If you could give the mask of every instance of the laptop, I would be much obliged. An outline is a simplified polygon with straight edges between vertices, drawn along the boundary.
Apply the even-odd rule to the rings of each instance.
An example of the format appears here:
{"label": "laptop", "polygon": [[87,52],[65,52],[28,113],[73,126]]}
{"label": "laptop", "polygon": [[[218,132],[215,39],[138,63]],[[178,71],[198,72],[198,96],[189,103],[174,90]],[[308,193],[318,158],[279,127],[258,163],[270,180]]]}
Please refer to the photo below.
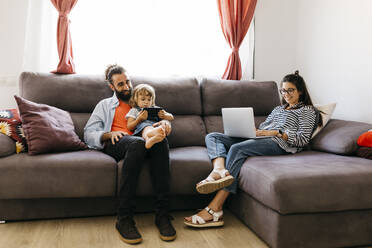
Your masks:
{"label": "laptop", "polygon": [[224,133],[225,134],[231,137],[248,138],[254,139],[263,138],[268,138],[274,136],[256,136],[256,131],[254,119],[254,113],[252,107],[241,107],[239,108],[222,108],[222,117],[223,121]]}

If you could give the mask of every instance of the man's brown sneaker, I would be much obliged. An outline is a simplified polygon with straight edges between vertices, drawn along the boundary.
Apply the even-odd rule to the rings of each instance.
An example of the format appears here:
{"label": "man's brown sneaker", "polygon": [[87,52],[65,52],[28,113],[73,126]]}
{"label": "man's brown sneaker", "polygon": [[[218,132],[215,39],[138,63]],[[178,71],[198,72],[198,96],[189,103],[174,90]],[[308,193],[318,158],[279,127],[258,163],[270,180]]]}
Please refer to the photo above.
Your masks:
{"label": "man's brown sneaker", "polygon": [[140,233],[138,231],[136,227],[135,222],[132,217],[128,216],[129,217],[118,218],[117,222],[116,223],[116,228],[120,235],[120,238],[125,242],[129,244],[136,244],[141,242],[142,241],[142,237]]}
{"label": "man's brown sneaker", "polygon": [[155,222],[155,223],[159,230],[160,234],[160,238],[164,241],[172,241],[176,239],[176,231],[173,226],[171,222],[172,219],[173,221],[173,217],[168,214],[162,214],[160,215],[156,215]]}

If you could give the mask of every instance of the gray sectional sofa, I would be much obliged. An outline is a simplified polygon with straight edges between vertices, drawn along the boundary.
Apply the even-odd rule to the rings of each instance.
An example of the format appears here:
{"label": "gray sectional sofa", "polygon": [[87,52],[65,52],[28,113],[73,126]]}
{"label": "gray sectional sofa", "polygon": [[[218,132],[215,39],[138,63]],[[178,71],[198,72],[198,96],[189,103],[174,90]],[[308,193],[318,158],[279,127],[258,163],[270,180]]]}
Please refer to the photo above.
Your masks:
{"label": "gray sectional sofa", "polygon": [[[239,193],[229,199],[227,207],[271,247],[279,248],[302,247],[342,247],[372,244],[372,161],[354,156],[357,147],[356,140],[361,133],[372,128],[372,124],[331,119],[325,128],[314,138],[306,151],[293,155],[253,157],[246,160],[239,177]],[[80,151],[38,155],[14,154],[0,158],[0,221],[105,215],[115,214],[120,172],[123,164],[97,150]],[[280,104],[276,82],[229,81],[205,79],[199,81],[194,78],[168,78],[164,79],[132,77],[133,84],[148,83],[155,87],[157,95],[157,105],[164,107],[175,116],[172,133],[169,137],[171,165],[171,205],[173,210],[202,208],[209,202],[211,195],[197,195],[195,184],[206,177],[212,168],[206,152],[204,138],[207,133],[217,131],[222,132],[221,107],[250,106],[254,108],[257,124],[264,120],[274,107]],[[113,92],[105,85],[103,76],[77,75],[61,75],[23,72],[20,77],[20,95],[29,100],[54,106],[70,112],[78,135],[82,139],[85,124],[98,101],[111,96]],[[138,192],[138,211],[151,211],[153,202],[149,171],[146,166],[141,174]],[[0,134],[0,155],[15,152],[7,136]]]}

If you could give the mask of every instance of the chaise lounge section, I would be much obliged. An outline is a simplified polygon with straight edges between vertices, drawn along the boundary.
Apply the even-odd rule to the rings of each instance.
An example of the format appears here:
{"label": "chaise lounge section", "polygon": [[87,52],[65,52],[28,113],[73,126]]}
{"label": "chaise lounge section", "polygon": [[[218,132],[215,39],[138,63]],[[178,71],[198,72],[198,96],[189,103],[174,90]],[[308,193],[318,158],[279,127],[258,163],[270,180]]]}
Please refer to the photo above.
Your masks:
{"label": "chaise lounge section", "polygon": [[[331,119],[318,135],[311,142],[305,151],[290,155],[251,157],[246,160],[241,170],[239,178],[239,192],[230,198],[228,204],[229,209],[271,247],[277,248],[300,247],[346,247],[372,244],[372,179],[372,161],[355,156],[357,148],[357,138],[364,132],[372,128],[372,124],[343,120]],[[222,107],[253,106],[256,114],[265,115],[275,106],[280,104],[276,84],[272,90],[261,95],[262,87],[253,88],[254,83],[206,80],[201,84],[203,103],[204,117],[208,132],[223,132],[222,119],[219,112]],[[267,90],[269,83],[258,83]],[[264,119],[256,118],[257,124]],[[242,84],[250,84],[249,89],[243,87],[249,87]]]}

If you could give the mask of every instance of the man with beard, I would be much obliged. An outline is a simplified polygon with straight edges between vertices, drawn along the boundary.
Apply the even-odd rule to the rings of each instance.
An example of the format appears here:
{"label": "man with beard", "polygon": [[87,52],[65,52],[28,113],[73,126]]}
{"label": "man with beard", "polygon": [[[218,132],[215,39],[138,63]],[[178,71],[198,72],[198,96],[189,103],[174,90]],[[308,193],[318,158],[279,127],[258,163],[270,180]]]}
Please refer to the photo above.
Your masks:
{"label": "man with beard", "polygon": [[[176,237],[176,232],[171,222],[172,218],[169,214],[169,146],[166,138],[149,149],[145,149],[145,140],[141,137],[135,136],[131,136],[131,132],[127,128],[127,121],[125,117],[131,108],[128,103],[132,93],[132,84],[124,68],[116,64],[107,66],[105,74],[108,85],[114,93],[112,97],[100,101],[95,108],[84,129],[84,138],[89,147],[100,150],[114,158],[117,162],[123,159],[123,168],[121,172],[121,181],[119,195],[119,204],[116,228],[124,242],[132,244],[140,243],[142,238],[136,227],[133,217],[134,215],[135,197],[138,179],[146,157],[150,162],[150,174],[156,196],[156,214],[155,223],[159,230],[161,239],[167,241],[173,241]],[[170,122],[163,120],[153,125],[162,127],[164,131],[164,136],[170,133],[171,129]]]}

